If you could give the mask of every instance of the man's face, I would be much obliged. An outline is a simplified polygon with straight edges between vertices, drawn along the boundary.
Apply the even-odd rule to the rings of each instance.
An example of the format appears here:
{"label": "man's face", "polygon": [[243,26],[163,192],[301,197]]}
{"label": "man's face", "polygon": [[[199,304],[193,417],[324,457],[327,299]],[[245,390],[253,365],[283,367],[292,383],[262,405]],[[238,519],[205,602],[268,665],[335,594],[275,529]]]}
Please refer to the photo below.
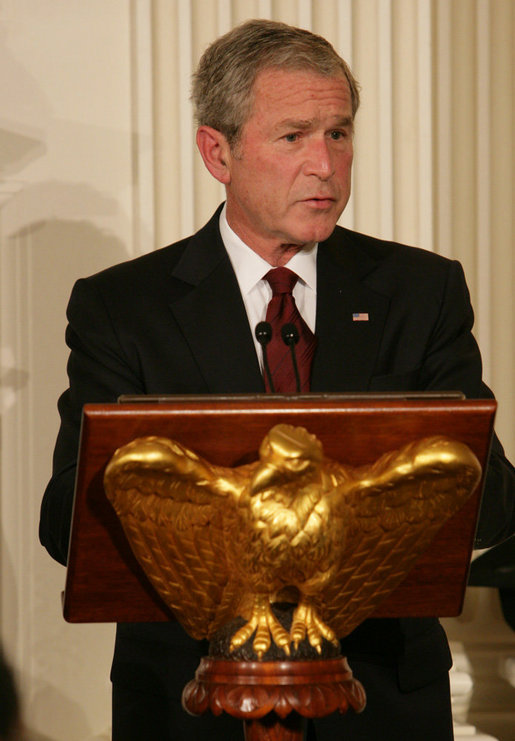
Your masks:
{"label": "man's face", "polygon": [[344,77],[325,78],[309,71],[290,71],[273,68],[258,74],[254,88],[254,103],[251,115],[243,128],[240,141],[226,159],[229,175],[227,185],[227,216],[230,226],[246,243],[265,258],[281,245],[301,246],[326,239],[331,233],[350,196],[353,143],[352,109],[349,85]]}

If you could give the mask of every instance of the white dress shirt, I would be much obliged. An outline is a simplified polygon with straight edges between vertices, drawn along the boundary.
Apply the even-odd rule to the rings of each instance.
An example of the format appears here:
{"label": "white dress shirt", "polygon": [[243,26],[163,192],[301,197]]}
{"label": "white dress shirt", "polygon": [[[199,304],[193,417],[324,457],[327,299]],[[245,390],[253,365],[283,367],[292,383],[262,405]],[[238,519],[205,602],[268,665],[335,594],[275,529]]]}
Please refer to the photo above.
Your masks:
{"label": "white dress shirt", "polygon": [[[227,223],[225,204],[220,215],[219,225],[222,238],[236,276],[245,306],[255,345],[257,355],[262,365],[262,349],[255,337],[254,331],[257,324],[265,319],[268,304],[272,296],[272,291],[268,282],[263,277],[272,269],[271,265],[241,240]],[[313,247],[300,250],[289,260],[286,266],[298,275],[299,279],[294,287],[293,294],[297,307],[304,320],[313,332],[315,331],[316,309],[316,259],[318,246],[316,243]]]}

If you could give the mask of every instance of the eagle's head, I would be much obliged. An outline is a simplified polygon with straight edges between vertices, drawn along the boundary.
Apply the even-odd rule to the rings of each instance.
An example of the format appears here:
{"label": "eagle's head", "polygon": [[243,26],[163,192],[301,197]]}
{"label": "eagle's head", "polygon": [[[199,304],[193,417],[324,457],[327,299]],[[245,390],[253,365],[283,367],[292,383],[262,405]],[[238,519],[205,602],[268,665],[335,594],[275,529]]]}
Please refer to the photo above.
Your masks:
{"label": "eagle's head", "polygon": [[257,494],[267,488],[284,485],[290,482],[316,473],[323,459],[323,452],[321,442],[304,428],[284,424],[280,424],[273,427],[265,437],[259,449],[260,462],[251,481],[250,488],[251,495]]}

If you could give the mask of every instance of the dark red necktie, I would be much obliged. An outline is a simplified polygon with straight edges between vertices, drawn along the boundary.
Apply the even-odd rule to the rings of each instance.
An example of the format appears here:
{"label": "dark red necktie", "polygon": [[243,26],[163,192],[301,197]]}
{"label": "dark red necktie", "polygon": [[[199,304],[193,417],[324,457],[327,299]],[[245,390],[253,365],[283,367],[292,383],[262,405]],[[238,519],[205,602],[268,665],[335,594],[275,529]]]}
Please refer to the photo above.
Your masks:
{"label": "dark red necktie", "polygon": [[[293,289],[298,279],[297,275],[286,267],[279,267],[269,271],[264,277],[271,287],[273,294],[267,308],[266,320],[272,326],[272,337],[267,347],[267,356],[273,383],[274,391],[282,393],[297,392],[297,386],[291,350],[289,346],[283,341],[281,334],[282,327],[286,324],[293,324],[297,329],[299,338],[295,348],[295,354],[300,380],[300,392],[306,392],[310,390],[310,377],[312,361],[316,345],[316,338],[300,315],[292,294]],[[267,391],[271,391],[268,379],[265,373],[265,383]]]}

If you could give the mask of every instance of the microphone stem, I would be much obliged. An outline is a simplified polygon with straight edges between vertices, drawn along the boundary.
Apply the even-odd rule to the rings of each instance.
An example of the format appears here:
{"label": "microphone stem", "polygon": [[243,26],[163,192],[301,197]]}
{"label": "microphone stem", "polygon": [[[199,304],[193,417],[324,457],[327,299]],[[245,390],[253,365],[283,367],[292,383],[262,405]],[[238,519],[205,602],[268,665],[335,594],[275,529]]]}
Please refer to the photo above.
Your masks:
{"label": "microphone stem", "polygon": [[299,374],[298,367],[296,359],[295,346],[295,342],[290,342],[289,344],[292,360],[296,382],[296,387],[297,393],[300,393],[301,389],[300,377]]}
{"label": "microphone stem", "polygon": [[268,362],[266,344],[262,344],[263,356],[263,364],[266,376],[267,377],[271,393],[274,393],[275,391],[271,374]]}

